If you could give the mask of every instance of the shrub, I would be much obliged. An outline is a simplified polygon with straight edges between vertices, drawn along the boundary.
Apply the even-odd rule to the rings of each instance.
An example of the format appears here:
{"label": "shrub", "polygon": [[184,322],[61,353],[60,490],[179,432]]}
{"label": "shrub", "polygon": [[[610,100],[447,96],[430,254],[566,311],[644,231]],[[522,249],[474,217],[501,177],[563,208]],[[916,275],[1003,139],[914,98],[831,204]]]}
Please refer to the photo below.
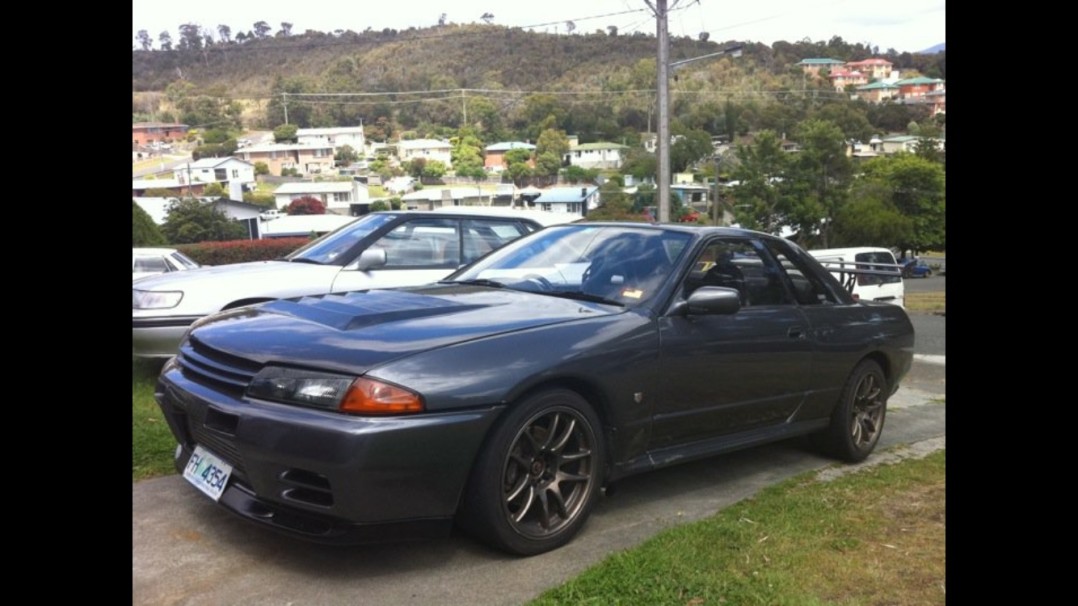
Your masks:
{"label": "shrub", "polygon": [[158,246],[165,245],[167,241],[163,234],[146,211],[133,201],[133,216],[132,247],[153,246]]}
{"label": "shrub", "polygon": [[292,252],[311,240],[307,237],[293,237],[291,238],[274,238],[258,240],[236,240],[220,242],[205,242],[183,245],[176,247],[195,261],[203,265],[225,265],[244,262],[278,259]]}

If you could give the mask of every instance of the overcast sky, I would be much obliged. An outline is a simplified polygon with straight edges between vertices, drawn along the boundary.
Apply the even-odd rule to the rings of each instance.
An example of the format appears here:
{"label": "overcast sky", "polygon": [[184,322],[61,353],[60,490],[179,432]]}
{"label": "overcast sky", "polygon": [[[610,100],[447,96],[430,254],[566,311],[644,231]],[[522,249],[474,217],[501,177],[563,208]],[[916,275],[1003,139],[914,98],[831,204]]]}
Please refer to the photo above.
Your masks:
{"label": "overcast sky", "polygon": [[[174,43],[179,39],[179,25],[194,22],[217,36],[217,25],[227,25],[233,33],[252,31],[254,22],[265,21],[276,33],[282,22],[292,23],[292,34],[299,34],[309,29],[328,33],[345,30],[425,28],[436,25],[443,12],[448,23],[482,23],[481,16],[491,12],[494,24],[555,33],[566,33],[565,21],[573,21],[578,33],[588,33],[616,26],[620,35],[637,31],[654,34],[656,29],[654,16],[645,0],[439,0],[183,0],[175,3],[158,0],[133,0],[133,40],[139,30],[146,30],[157,49],[159,33],[168,31]],[[668,0],[670,35],[696,37],[702,32],[709,32],[711,42],[734,40],[771,44],[776,41],[826,41],[837,35],[847,42],[878,46],[882,53],[893,47],[900,52],[917,52],[945,42],[945,0],[754,0],[750,2],[730,0]]]}

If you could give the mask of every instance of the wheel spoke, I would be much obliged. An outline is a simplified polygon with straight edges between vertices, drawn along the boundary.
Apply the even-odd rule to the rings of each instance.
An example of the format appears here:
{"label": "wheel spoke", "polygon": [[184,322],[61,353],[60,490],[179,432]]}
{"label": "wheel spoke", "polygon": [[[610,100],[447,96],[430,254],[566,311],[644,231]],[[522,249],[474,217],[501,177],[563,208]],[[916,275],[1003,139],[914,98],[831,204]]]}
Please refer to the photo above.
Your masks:
{"label": "wheel spoke", "polygon": [[592,453],[590,449],[582,449],[574,453],[562,454],[559,458],[563,464],[575,462],[590,457]]}
{"label": "wheel spoke", "polygon": [[576,423],[575,419],[571,419],[567,425],[561,435],[557,440],[550,448],[551,451],[555,453],[559,453],[563,450],[565,446],[573,436],[576,427]]}
{"label": "wheel spoke", "polygon": [[535,491],[533,486],[529,483],[527,483],[528,489],[525,503],[520,508],[512,517],[514,521],[519,524],[527,515],[535,501]]}
{"label": "wheel spoke", "polygon": [[546,441],[539,447],[539,450],[549,450],[552,443],[555,439],[558,424],[561,418],[560,414],[556,413],[552,415],[552,418],[549,426],[547,429]]}
{"label": "wheel spoke", "polygon": [[530,479],[526,472],[519,477],[519,478],[515,485],[509,490],[506,499],[507,504],[515,501],[520,495],[530,484]]}

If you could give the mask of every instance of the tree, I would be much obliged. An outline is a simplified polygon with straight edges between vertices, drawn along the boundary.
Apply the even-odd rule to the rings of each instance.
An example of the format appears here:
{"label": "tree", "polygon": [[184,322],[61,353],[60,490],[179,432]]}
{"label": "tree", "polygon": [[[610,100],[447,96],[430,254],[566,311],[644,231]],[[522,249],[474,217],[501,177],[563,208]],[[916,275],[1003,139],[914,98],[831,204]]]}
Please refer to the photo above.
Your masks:
{"label": "tree", "polygon": [[281,29],[274,35],[277,37],[287,37],[291,35],[291,30],[294,24],[286,22],[281,22]]}
{"label": "tree", "polygon": [[709,32],[704,31],[706,32],[702,32],[698,35],[698,39],[702,42],[706,42],[709,40],[710,36]]}
{"label": "tree", "polygon": [[417,157],[406,163],[404,167],[403,167],[409,175],[417,179],[421,178],[427,163],[427,159],[422,157]]}
{"label": "tree", "polygon": [[829,247],[829,234],[834,218],[846,199],[853,173],[851,160],[846,154],[846,139],[841,129],[833,123],[819,120],[807,120],[799,125],[797,135],[801,148],[794,161],[792,171],[794,177],[790,192],[792,204],[789,213],[790,226],[804,234],[818,234],[821,248]]}
{"label": "tree", "polygon": [[565,22],[567,33],[571,34],[575,31],[576,27],[575,23],[572,21],[567,21]]}
{"label": "tree", "polygon": [[445,26],[446,24],[447,18],[447,14],[445,13],[441,13],[437,22],[438,26]]}
{"label": "tree", "polygon": [[172,39],[170,34],[166,31],[162,31],[159,35],[159,41],[161,50],[166,51],[172,51]]}
{"label": "tree", "polygon": [[612,37],[616,37],[618,34],[618,30],[617,26],[616,26],[610,25],[612,26],[607,26],[607,31],[609,36]]}
{"label": "tree", "polygon": [[225,241],[245,238],[248,234],[246,228],[241,224],[232,220],[222,212],[216,209],[214,203],[206,203],[192,197],[191,198],[175,199],[170,206],[162,231],[168,241],[174,244],[183,244],[210,241]]}
{"label": "tree", "polygon": [[167,244],[167,240],[148,213],[143,209],[133,200],[133,214],[132,247],[144,247],[161,246]]}
{"label": "tree", "polygon": [[600,204],[598,208],[588,211],[587,220],[630,220],[643,221],[647,218],[633,211],[633,204],[629,196],[625,194],[618,182],[612,179],[603,184],[600,188]]}
{"label": "tree", "polygon": [[149,35],[147,31],[143,29],[138,31],[136,38],[143,51],[147,51],[151,50],[152,44],[152,39]]}
{"label": "tree", "polygon": [[294,124],[284,124],[277,127],[273,130],[274,141],[277,143],[291,142],[295,143],[298,139],[298,127]]}
{"label": "tree", "polygon": [[831,234],[831,245],[837,247],[876,246],[901,247],[901,243],[908,241],[912,231],[912,220],[899,212],[890,200],[889,193],[880,183],[862,181],[855,184],[849,201],[836,214]]}
{"label": "tree", "polygon": [[285,210],[288,215],[318,215],[327,213],[324,203],[320,200],[311,196],[304,196],[295,199],[287,206]]}
{"label": "tree", "polygon": [[895,209],[912,222],[911,231],[906,239],[895,243],[899,249],[919,251],[933,249],[946,250],[945,173],[941,164],[910,153],[900,153],[895,155],[875,158],[865,164],[862,180],[868,183],[876,183],[888,196]]}
{"label": "tree", "polygon": [[943,153],[940,149],[941,145],[939,137],[940,133],[940,129],[934,124],[926,124],[919,129],[918,138],[914,145],[914,154],[929,161],[942,163],[944,157]]}
{"label": "tree", "polygon": [[[421,177],[434,180],[441,179],[446,174],[447,170],[445,163],[437,160],[428,160],[425,164],[420,172]],[[470,176],[468,175],[462,175],[463,176]]]}
{"label": "tree", "polygon": [[256,161],[254,164],[254,173],[256,176],[265,175],[270,175],[270,170],[268,164],[262,161]]}
{"label": "tree", "polygon": [[258,21],[253,24],[254,32],[255,36],[260,39],[266,38],[268,34],[272,29],[267,22],[263,21]]}
{"label": "tree", "polygon": [[712,154],[714,150],[710,136],[707,132],[699,130],[685,131],[671,146],[670,153],[671,168],[675,171],[685,171],[694,163]]}
{"label": "tree", "polygon": [[359,153],[349,145],[345,144],[338,148],[337,152],[334,157],[335,161],[339,164],[344,165],[348,165],[359,160]]}
{"label": "tree", "polygon": [[482,20],[488,24],[491,24],[494,19],[494,15],[493,14],[489,12],[485,12],[481,17]]}
{"label": "tree", "polygon": [[228,25],[220,24],[217,29],[221,40],[227,44],[231,42],[231,29]]}
{"label": "tree", "polygon": [[200,26],[194,23],[187,23],[179,26],[180,38],[178,46],[180,50],[198,50],[202,48],[203,43],[203,39]]}
{"label": "tree", "polygon": [[778,235],[788,223],[787,216],[790,211],[787,197],[782,194],[785,188],[789,161],[781,146],[779,135],[770,129],[756,133],[753,145],[739,145],[735,153],[738,163],[731,176],[738,182],[732,189],[732,195],[735,202],[734,215],[737,222],[744,227]]}
{"label": "tree", "polygon": [[213,182],[206,185],[203,191],[203,195],[207,197],[212,197],[216,198],[225,196],[227,192],[221,184],[217,182]]}

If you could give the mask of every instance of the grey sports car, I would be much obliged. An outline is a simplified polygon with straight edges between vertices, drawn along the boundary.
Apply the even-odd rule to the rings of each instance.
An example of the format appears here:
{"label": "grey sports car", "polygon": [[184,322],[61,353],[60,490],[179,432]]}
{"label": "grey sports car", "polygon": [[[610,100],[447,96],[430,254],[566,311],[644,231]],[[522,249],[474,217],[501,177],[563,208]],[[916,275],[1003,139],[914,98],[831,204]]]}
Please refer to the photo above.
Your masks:
{"label": "grey sports car", "polygon": [[298,537],[337,544],[446,534],[455,524],[492,546],[519,555],[537,554],[564,545],[581,529],[605,485],[637,472],[802,435],[836,458],[859,462],[874,450],[884,425],[887,401],[911,366],[914,332],[906,312],[899,306],[855,301],[816,260],[789,241],[761,233],[729,228],[586,222],[547,228],[514,241],[435,284],[292,298],[226,311],[198,321],[160,375],[156,397],[177,440],[176,466],[195,488],[243,518]]}

